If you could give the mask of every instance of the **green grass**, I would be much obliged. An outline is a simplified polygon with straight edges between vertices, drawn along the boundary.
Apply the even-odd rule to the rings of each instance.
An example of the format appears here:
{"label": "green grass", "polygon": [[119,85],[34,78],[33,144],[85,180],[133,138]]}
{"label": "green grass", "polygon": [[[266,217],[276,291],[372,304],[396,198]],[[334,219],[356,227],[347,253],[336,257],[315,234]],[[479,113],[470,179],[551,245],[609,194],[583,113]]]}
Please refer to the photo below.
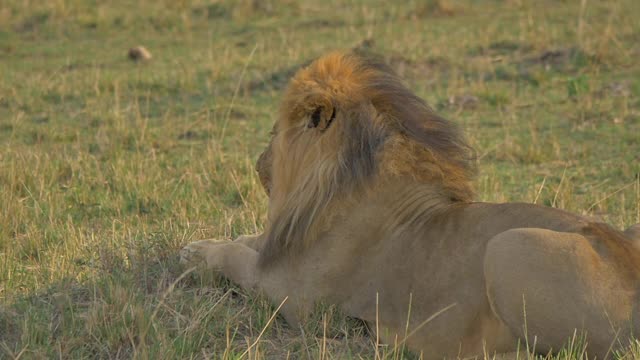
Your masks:
{"label": "green grass", "polygon": [[[442,113],[462,125],[476,149],[481,172],[477,180],[478,200],[535,202],[601,218],[619,228],[640,222],[640,33],[639,1],[419,1],[396,3],[385,1],[196,1],[5,1],[0,6],[0,358],[282,358],[398,358],[411,356],[387,346],[378,349],[361,324],[325,308],[303,332],[287,326],[268,301],[221,280],[207,281],[183,272],[177,263],[177,251],[190,241],[210,237],[229,238],[263,229],[267,201],[252,166],[267,141],[283,86],[297,68],[329,50],[362,47],[381,54],[407,80],[407,84]],[[142,43],[154,56],[149,63],[136,64],[126,59],[127,49]],[[581,354],[578,345],[571,355],[559,355],[565,359]]]}

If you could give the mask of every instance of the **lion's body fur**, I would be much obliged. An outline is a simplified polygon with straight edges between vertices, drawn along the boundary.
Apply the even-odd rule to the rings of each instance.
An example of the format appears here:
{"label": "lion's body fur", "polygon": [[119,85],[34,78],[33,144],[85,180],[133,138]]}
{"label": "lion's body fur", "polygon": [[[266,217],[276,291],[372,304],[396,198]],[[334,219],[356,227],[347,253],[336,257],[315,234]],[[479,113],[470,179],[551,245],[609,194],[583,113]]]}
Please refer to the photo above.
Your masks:
{"label": "lion's body fur", "polygon": [[261,180],[269,194],[269,216],[264,234],[230,243],[197,242],[186,247],[183,255],[189,258],[199,257],[242,286],[259,288],[277,303],[287,298],[284,314],[289,322],[302,320],[318,300],[338,304],[347,315],[378,325],[382,339],[391,344],[405,340],[411,349],[423,352],[425,358],[452,358],[514,351],[518,341],[536,343],[538,351],[558,350],[575,331],[587,331],[589,353],[604,357],[610,349],[626,345],[632,333],[640,331],[638,305],[640,278],[640,255],[630,235],[574,214],[534,205],[473,203],[472,179],[475,171],[472,153],[456,127],[436,114],[420,99],[411,93],[386,66],[354,55],[335,53],[319,59],[294,77],[285,96],[271,143],[257,164]]}

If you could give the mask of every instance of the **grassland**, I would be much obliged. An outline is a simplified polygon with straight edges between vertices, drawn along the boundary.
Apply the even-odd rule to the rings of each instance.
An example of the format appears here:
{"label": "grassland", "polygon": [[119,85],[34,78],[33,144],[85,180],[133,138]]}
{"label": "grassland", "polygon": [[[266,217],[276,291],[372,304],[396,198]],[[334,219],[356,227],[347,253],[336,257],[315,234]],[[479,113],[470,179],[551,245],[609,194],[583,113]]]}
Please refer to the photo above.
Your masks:
{"label": "grassland", "polygon": [[[214,358],[227,359],[300,358],[411,358],[409,353],[376,346],[360,323],[344,318],[329,307],[303,330],[289,328],[266,300],[219,280],[212,282],[181,272],[176,255],[181,246],[193,240],[210,237],[225,238],[261,231],[266,211],[266,199],[252,167],[255,160],[266,143],[284,84],[297,68],[329,50],[357,47],[379,53],[406,79],[409,86],[447,117],[462,125],[476,150],[481,171],[477,180],[478,200],[535,202],[601,218],[620,228],[640,221],[640,2],[634,0],[572,1],[362,1],[159,1],[3,0],[0,7],[0,358]],[[148,63],[135,63],[126,58],[127,49],[142,43],[154,56]]]}

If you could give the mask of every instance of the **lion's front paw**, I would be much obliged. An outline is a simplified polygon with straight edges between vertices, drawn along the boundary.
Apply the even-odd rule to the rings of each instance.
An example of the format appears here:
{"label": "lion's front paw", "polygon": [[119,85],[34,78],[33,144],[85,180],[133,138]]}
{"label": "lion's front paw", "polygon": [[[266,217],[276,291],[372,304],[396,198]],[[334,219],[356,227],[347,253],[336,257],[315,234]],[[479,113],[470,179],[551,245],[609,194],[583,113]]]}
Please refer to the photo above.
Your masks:
{"label": "lion's front paw", "polygon": [[207,265],[207,256],[211,251],[215,247],[219,245],[229,243],[229,241],[225,240],[202,240],[193,242],[188,245],[184,247],[180,250],[180,263],[187,266],[200,266]]}

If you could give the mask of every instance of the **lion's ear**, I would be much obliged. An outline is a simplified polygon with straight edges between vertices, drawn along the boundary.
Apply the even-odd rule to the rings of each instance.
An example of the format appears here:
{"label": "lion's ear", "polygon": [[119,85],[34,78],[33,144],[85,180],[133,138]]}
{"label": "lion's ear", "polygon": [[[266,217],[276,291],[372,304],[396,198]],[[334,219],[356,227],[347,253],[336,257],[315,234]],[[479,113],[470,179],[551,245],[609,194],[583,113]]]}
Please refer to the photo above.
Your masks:
{"label": "lion's ear", "polygon": [[319,106],[310,114],[307,126],[309,128],[316,128],[320,130],[326,130],[330,126],[336,115],[336,110],[334,106],[328,107]]}

